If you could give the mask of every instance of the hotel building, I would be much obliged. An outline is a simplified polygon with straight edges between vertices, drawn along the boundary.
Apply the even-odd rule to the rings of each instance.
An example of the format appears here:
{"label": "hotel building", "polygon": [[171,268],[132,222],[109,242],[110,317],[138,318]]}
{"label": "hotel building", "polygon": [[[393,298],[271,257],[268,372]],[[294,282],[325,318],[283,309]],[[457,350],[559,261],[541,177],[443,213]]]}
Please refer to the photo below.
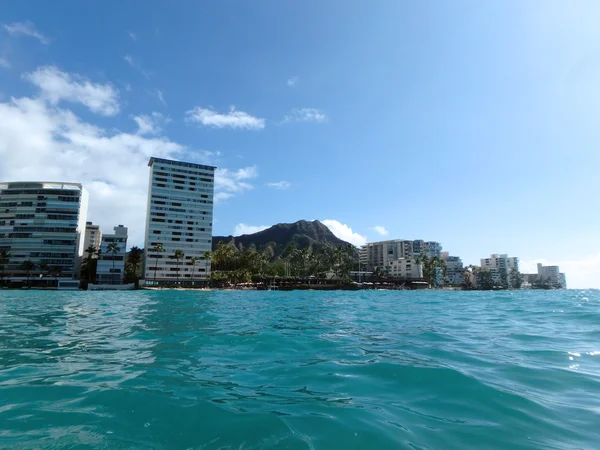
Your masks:
{"label": "hotel building", "polygon": [[[103,234],[99,252],[96,273],[96,280],[98,284],[109,284],[118,285],[123,284],[125,263],[127,251],[127,247],[128,229],[122,225],[114,227],[114,234]],[[109,251],[110,244],[116,244],[116,251]]]}
{"label": "hotel building", "polygon": [[[55,275],[60,272],[59,286],[68,287],[69,283],[74,284],[79,282],[65,280],[76,278],[78,274],[80,261],[83,251],[88,202],[88,194],[81,184],[58,182],[9,182],[0,184],[0,251],[8,251],[10,255],[9,261],[2,261],[4,268],[4,277],[7,281],[24,283],[28,275],[21,268],[22,264],[27,261],[35,265],[29,276],[49,275],[52,271],[54,276],[44,278],[42,284],[56,285]],[[41,267],[47,267],[45,275]]]}
{"label": "hotel building", "polygon": [[[144,276],[146,285],[174,284],[178,279],[180,283],[189,283],[193,276],[195,281],[205,282],[210,274],[210,260],[203,259],[205,252],[210,251],[212,247],[213,204],[215,167],[152,157],[149,162],[150,172],[144,254]],[[176,250],[181,250],[185,255],[183,261],[178,261],[172,258]],[[163,246],[164,252],[153,251],[159,243]],[[194,268],[190,262],[196,256],[199,260]]]}

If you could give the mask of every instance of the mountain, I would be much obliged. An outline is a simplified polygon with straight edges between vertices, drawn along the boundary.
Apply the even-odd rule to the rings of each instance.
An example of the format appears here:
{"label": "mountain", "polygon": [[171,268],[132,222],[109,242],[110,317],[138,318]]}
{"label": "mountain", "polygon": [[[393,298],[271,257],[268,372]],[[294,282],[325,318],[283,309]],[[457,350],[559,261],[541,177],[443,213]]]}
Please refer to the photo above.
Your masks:
{"label": "mountain", "polygon": [[336,237],[324,224],[317,220],[313,221],[307,221],[301,220],[294,223],[280,223],[262,231],[256,233],[237,236],[214,236],[212,242],[212,249],[216,249],[217,243],[221,241],[228,244],[233,244],[238,251],[242,251],[253,245],[259,253],[268,250],[272,259],[280,256],[284,252],[288,245],[294,245],[300,249],[312,247],[313,252],[319,252],[325,247],[347,246],[351,244]]}

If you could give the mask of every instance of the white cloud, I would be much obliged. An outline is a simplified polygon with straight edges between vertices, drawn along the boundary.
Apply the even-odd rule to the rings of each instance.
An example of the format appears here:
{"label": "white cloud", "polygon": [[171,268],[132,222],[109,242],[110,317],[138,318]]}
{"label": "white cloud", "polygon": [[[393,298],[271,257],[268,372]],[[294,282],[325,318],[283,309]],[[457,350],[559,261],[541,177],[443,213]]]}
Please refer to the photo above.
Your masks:
{"label": "white cloud", "polygon": [[265,119],[255,117],[245,112],[236,110],[232,105],[229,112],[222,114],[210,109],[196,107],[186,112],[186,121],[206,126],[218,128],[227,128],[252,129],[256,130],[265,128]]}
{"label": "white cloud", "polygon": [[590,255],[579,259],[567,260],[548,260],[544,259],[530,260],[519,260],[519,269],[521,273],[537,273],[537,263],[541,263],[544,265],[555,265],[559,266],[561,272],[565,273],[567,281],[567,288],[584,289],[591,288],[600,289],[600,253],[594,255]]}
{"label": "white cloud", "polygon": [[329,228],[333,234],[339,238],[356,246],[361,246],[366,244],[367,240],[366,236],[360,235],[359,233],[353,232],[351,228],[347,225],[343,224],[336,220],[327,219],[320,221]]}
{"label": "white cloud", "polygon": [[218,203],[231,197],[237,193],[241,193],[245,191],[253,189],[254,186],[247,181],[258,176],[258,172],[256,166],[250,166],[236,170],[231,170],[224,168],[218,168],[215,172],[215,202]]}
{"label": "white cloud", "polygon": [[277,182],[269,182],[268,181],[267,186],[275,189],[282,190],[289,189],[287,188],[291,187],[291,183],[287,181],[279,181]]}
{"label": "white cloud", "polygon": [[7,69],[11,67],[11,65],[9,61],[6,58],[0,57],[0,67]]}
{"label": "white cloud", "polygon": [[50,39],[37,30],[34,24],[30,21],[23,22],[16,22],[9,24],[4,24],[4,29],[12,36],[25,36],[32,37],[37,39],[43,44],[47,45],[50,43]]}
{"label": "white cloud", "polygon": [[299,77],[297,76],[293,76],[287,80],[287,85],[290,87],[295,87],[298,83],[299,81]]}
{"label": "white cloud", "polygon": [[253,234],[264,230],[268,228],[269,228],[269,226],[261,225],[257,226],[251,225],[247,225],[243,223],[238,223],[235,227],[233,234],[233,236],[238,236],[246,234]]}
{"label": "white cloud", "polygon": [[326,115],[321,111],[317,109],[311,108],[293,108],[284,118],[284,122],[309,122],[322,123],[326,121],[327,119]]}
{"label": "white cloud", "polygon": [[375,226],[371,228],[380,235],[382,236],[386,236],[390,233],[388,231],[385,227],[378,225]]}
{"label": "white cloud", "polygon": [[[79,182],[83,184],[90,193],[88,220],[98,223],[104,231],[111,231],[113,226],[121,223],[129,227],[130,233],[129,245],[143,245],[148,183],[148,160],[152,156],[212,164],[215,155],[209,152],[194,150],[163,137],[150,137],[103,128],[92,123],[84,121],[68,109],[56,106],[45,96],[35,98],[14,98],[0,102],[0,181],[26,181],[45,180]],[[247,181],[257,175],[256,168],[251,167],[233,171],[221,168],[217,177],[216,190],[229,197],[251,188]]]}
{"label": "white cloud", "polygon": [[130,38],[134,41],[137,41],[138,37],[137,36],[134,32],[130,31],[128,31],[128,34]]}
{"label": "white cloud", "polygon": [[160,113],[154,112],[149,115],[144,114],[136,116],[132,116],[132,119],[138,124],[138,128],[137,135],[154,134],[160,134],[163,130],[162,125],[170,122],[170,118],[166,117]]}
{"label": "white cloud", "polygon": [[93,83],[79,75],[66,73],[53,66],[39,67],[35,72],[24,74],[23,78],[29,81],[35,85],[41,90],[41,94],[46,100],[55,105],[62,101],[80,103],[86,106],[93,112],[108,116],[116,115],[120,110],[118,90],[110,84],[105,84]]}

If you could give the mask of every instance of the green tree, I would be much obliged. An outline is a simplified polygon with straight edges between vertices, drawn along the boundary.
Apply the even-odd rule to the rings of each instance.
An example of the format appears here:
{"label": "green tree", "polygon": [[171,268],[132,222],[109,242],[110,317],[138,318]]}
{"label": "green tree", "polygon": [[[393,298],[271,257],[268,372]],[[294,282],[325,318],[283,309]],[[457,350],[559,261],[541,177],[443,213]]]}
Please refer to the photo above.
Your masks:
{"label": "green tree", "polygon": [[511,287],[518,289],[520,289],[523,283],[523,277],[519,271],[514,267],[511,270],[509,277],[510,279],[510,283]]}
{"label": "green tree", "polygon": [[112,253],[112,267],[111,284],[116,284],[114,283],[115,275],[115,259],[116,255],[120,250],[119,246],[114,242],[110,242],[107,247],[107,251],[108,253]]}
{"label": "green tree", "polygon": [[11,253],[7,250],[3,250],[1,251],[0,252],[0,270],[2,278],[2,282],[4,285],[5,281],[5,274],[6,266],[8,263],[11,256]]}
{"label": "green tree", "polygon": [[22,263],[19,267],[20,270],[26,272],[28,286],[31,287],[30,278],[31,272],[36,269],[36,264],[29,260],[27,260]]}
{"label": "green tree", "polygon": [[477,272],[478,282],[478,287],[483,290],[492,290],[494,287],[494,282],[491,271],[486,269],[482,269]]}
{"label": "green tree", "polygon": [[177,268],[176,275],[177,284],[179,284],[180,267],[180,263],[184,258],[185,255],[183,251],[179,249],[177,249],[170,258],[176,260],[177,264]]}
{"label": "green tree", "polygon": [[86,280],[90,283],[95,282],[97,264],[97,260],[94,256],[98,255],[98,250],[95,246],[91,245],[86,248],[85,252],[87,255],[82,265],[81,276],[82,279],[84,274]]}
{"label": "green tree", "polygon": [[208,277],[209,269],[212,265],[213,252],[211,251],[205,251],[202,258],[204,262],[205,265],[204,270],[205,268],[204,276],[207,283],[208,281]]}
{"label": "green tree", "polygon": [[194,282],[194,277],[195,267],[199,259],[199,258],[195,256],[193,257],[192,257],[190,261],[191,261],[192,270],[191,277],[191,283],[193,286]]}
{"label": "green tree", "polygon": [[139,287],[139,281],[140,275],[139,270],[142,260],[144,252],[143,250],[136,246],[132,246],[128,254],[125,268],[125,272],[127,276],[129,282],[130,280],[134,282],[136,286],[136,288]]}
{"label": "green tree", "polygon": [[158,243],[151,248],[151,252],[154,253],[155,263],[154,269],[153,286],[157,285],[156,284],[156,274],[158,266],[158,260],[160,256],[160,254],[165,252],[165,250],[162,244]]}

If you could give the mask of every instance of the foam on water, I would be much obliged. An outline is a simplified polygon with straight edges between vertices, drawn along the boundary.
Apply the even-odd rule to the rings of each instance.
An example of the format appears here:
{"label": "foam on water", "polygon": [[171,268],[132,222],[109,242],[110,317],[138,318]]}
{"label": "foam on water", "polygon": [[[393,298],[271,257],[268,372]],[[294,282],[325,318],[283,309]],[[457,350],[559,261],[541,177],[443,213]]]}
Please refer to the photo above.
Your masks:
{"label": "foam on water", "polygon": [[38,292],[0,291],[0,448],[259,448],[322,449],[377,448],[437,449],[494,448],[600,448],[600,295],[599,291],[449,292],[366,291],[358,292]]}

